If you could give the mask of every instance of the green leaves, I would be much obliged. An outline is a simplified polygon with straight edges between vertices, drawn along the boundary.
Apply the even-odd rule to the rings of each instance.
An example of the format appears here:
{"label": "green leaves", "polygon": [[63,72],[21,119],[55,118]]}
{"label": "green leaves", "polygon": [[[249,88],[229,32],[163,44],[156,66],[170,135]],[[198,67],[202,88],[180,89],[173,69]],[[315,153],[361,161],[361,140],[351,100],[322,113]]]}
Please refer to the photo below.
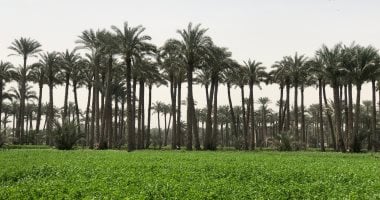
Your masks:
{"label": "green leaves", "polygon": [[283,153],[279,152],[183,152],[161,151],[139,151],[132,153],[117,151],[89,151],[85,150],[70,151],[42,150],[9,150],[0,153],[0,199],[330,199],[379,199],[380,179],[379,158],[366,154],[358,155],[334,153],[302,152]]}

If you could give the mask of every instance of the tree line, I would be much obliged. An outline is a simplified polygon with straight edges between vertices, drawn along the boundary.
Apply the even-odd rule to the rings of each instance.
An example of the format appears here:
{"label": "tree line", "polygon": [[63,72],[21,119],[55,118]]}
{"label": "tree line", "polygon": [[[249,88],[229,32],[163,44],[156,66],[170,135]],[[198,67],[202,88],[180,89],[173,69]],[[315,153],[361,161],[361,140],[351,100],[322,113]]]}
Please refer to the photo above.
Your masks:
{"label": "tree line", "polygon": [[[10,136],[15,144],[42,144],[54,145],[59,141],[64,140],[74,144],[80,139],[87,147],[101,149],[127,147],[128,151],[150,148],[153,142],[160,147],[170,145],[173,150],[184,147],[188,150],[196,149],[215,150],[220,147],[228,147],[245,150],[253,150],[257,148],[276,147],[288,149],[304,149],[308,147],[314,147],[324,151],[327,146],[337,151],[360,152],[364,147],[368,150],[378,150],[380,135],[377,127],[376,92],[379,87],[380,57],[377,49],[372,46],[364,46],[354,43],[347,45],[339,43],[331,47],[324,45],[310,58],[296,53],[291,56],[285,56],[268,68],[256,60],[248,60],[240,63],[232,58],[232,54],[227,48],[217,46],[207,34],[207,29],[189,23],[186,28],[177,31],[180,39],[168,39],[163,46],[157,47],[150,42],[151,37],[144,34],[145,28],[141,26],[130,26],[126,21],[121,28],[114,26],[109,30],[85,30],[76,39],[77,47],[71,51],[57,52],[43,52],[40,43],[34,39],[22,37],[13,41],[9,47],[12,52],[11,56],[20,56],[23,64],[17,67],[8,62],[0,61],[0,118],[3,124],[0,134]],[[275,102],[278,107],[277,112],[267,107],[271,100],[265,97],[255,98],[254,87],[261,84],[275,84],[279,86],[280,99]],[[160,85],[169,87],[170,103],[152,102],[152,90]],[[193,95],[193,84],[200,84],[205,90],[206,108],[197,108]],[[318,103],[305,107],[304,102],[304,90],[308,87],[316,87],[318,91]],[[54,88],[57,84],[65,87],[63,108],[54,107]],[[85,88],[89,91],[85,110],[80,110],[78,104],[78,88]],[[371,83],[372,101],[366,101],[361,104],[361,87],[366,82]],[[226,85],[227,91],[228,105],[218,105],[218,93],[220,85]],[[235,88],[241,91],[240,106],[233,105],[230,91]],[[43,86],[48,86],[49,97],[47,105],[42,104]],[[5,85],[12,81],[17,82],[17,87],[4,91]],[[158,123],[157,129],[151,129],[151,119],[156,115]],[[326,94],[326,85],[333,89],[333,99],[329,99]],[[186,122],[182,118],[181,104],[186,104]],[[183,84],[187,84],[187,98],[181,96]],[[70,86],[74,95],[74,102],[68,102]],[[30,57],[38,57],[38,62],[32,63],[28,62]],[[163,133],[159,124],[164,116],[164,128]],[[355,104],[352,93],[355,88],[357,94]],[[289,99],[291,87],[294,92],[293,99]],[[38,85],[38,92],[33,90],[32,84]],[[8,128],[8,122],[12,122],[12,128]],[[244,93],[246,86],[250,94]],[[255,104],[260,106],[255,110]]]}

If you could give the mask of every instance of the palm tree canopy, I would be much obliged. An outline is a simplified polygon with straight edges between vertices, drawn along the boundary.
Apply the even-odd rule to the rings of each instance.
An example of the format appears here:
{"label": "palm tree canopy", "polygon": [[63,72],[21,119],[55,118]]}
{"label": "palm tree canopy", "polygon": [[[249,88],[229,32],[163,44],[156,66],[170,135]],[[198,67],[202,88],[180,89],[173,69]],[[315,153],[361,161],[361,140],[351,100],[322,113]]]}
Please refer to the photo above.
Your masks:
{"label": "palm tree canopy", "polygon": [[12,55],[18,55],[23,56],[24,60],[25,59],[30,56],[34,56],[37,53],[41,51],[40,46],[41,48],[41,44],[37,41],[30,38],[25,38],[21,37],[20,39],[15,39],[14,41],[8,49],[9,49],[15,52],[14,54],[9,54]]}

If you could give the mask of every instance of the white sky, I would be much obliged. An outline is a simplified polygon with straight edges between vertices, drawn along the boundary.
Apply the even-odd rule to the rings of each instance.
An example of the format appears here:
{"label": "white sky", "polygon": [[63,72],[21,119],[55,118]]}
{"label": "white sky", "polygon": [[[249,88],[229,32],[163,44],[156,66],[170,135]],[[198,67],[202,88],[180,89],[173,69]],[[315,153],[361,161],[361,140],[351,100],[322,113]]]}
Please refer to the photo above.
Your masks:
{"label": "white sky", "polygon": [[[194,23],[201,23],[203,27],[209,28],[207,34],[211,36],[216,44],[220,46],[228,47],[233,54],[233,58],[240,62],[249,58],[263,62],[265,66],[270,67],[276,60],[280,60],[284,55],[293,55],[296,51],[307,56],[312,57],[316,49],[324,43],[330,46],[340,41],[347,44],[354,40],[363,45],[371,44],[376,47],[380,47],[380,28],[379,24],[380,14],[380,2],[375,0],[265,0],[162,0],[158,1],[152,0],[139,1],[121,0],[109,0],[105,1],[95,0],[1,0],[0,15],[0,60],[9,61],[16,64],[20,64],[22,60],[18,57],[7,57],[12,52],[7,49],[13,40],[22,36],[34,38],[41,43],[44,51],[62,51],[76,47],[74,42],[83,30],[89,29],[105,28],[109,29],[112,24],[121,27],[124,21],[128,21],[130,25],[142,25],[147,28],[145,34],[152,36],[152,42],[160,47],[166,39],[174,37],[178,39],[177,29],[185,28],[190,21]],[[279,97],[278,86],[263,86],[261,91],[255,87],[255,97],[266,96],[272,99],[272,108]],[[153,91],[153,102],[157,100],[169,103],[169,89],[162,87]],[[317,103],[317,92],[314,88],[306,89],[305,104]],[[203,88],[195,87],[195,99],[201,107],[205,105],[205,93]],[[63,105],[63,87],[57,87],[55,94],[55,105]],[[222,85],[219,90],[219,105],[227,104],[226,88]],[[84,110],[87,95],[86,90],[79,90],[80,107]],[[370,99],[370,91],[367,84],[363,90],[362,100]],[[240,104],[240,92],[236,90],[233,94],[233,104]],[[186,98],[186,85],[183,86],[182,98]],[[47,101],[47,89],[46,87],[43,101]],[[71,101],[73,95],[70,93]]]}

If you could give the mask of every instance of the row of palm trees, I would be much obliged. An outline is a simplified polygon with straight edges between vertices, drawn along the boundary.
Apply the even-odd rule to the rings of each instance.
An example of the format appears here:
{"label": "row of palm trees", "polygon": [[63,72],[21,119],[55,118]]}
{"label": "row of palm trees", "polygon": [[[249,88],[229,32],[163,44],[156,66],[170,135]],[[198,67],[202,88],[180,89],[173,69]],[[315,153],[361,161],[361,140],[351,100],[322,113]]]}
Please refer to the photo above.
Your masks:
{"label": "row of palm trees", "polygon": [[[304,101],[304,91],[306,87],[314,86],[318,87],[319,102],[318,107],[318,128],[321,151],[325,150],[325,132],[329,132],[332,145],[335,150],[346,151],[360,151],[363,125],[360,112],[361,86],[366,82],[372,82],[372,105],[371,128],[365,138],[369,149],[376,148],[378,141],[376,111],[376,87],[379,71],[379,56],[377,50],[371,46],[364,47],[354,43],[349,46],[338,44],[330,48],[323,45],[311,59],[303,55],[286,56],[274,64],[269,73],[263,64],[255,60],[246,60],[242,65],[232,59],[232,55],[227,48],[216,46],[207,34],[207,30],[198,25],[189,24],[186,29],[177,31],[181,39],[169,39],[159,49],[148,41],[152,38],[144,34],[145,28],[141,26],[131,27],[127,22],[120,28],[112,25],[111,30],[84,30],[76,42],[78,46],[74,50],[62,52],[42,52],[40,43],[30,38],[16,39],[9,48],[14,54],[23,57],[23,65],[16,68],[9,62],[0,62],[1,103],[3,98],[18,99],[19,105],[16,117],[15,142],[26,144],[25,130],[26,102],[33,98],[38,99],[35,133],[39,135],[42,112],[42,90],[45,84],[49,89],[49,99],[45,118],[46,126],[46,143],[53,146],[58,113],[54,107],[54,86],[61,83],[65,88],[65,97],[61,115],[62,124],[68,123],[68,93],[71,85],[74,95],[74,103],[76,131],[79,135],[83,131],[88,147],[101,149],[119,147],[126,143],[129,151],[147,148],[151,145],[151,122],[152,110],[157,111],[158,121],[162,111],[165,118],[169,113],[169,124],[165,125],[163,146],[171,142],[171,149],[177,149],[184,145],[187,150],[197,149],[216,150],[221,140],[223,125],[230,125],[224,129],[231,132],[230,140],[221,144],[233,144],[237,148],[246,150],[264,146],[268,138],[277,135],[291,137],[295,142],[307,144],[307,117]],[[267,119],[267,106],[269,99],[259,98],[260,110],[255,110],[255,100],[254,87],[262,84],[279,84],[280,92],[277,115],[273,116],[271,121]],[[199,134],[199,113],[195,107],[193,92],[193,83],[204,86],[206,97],[206,107],[203,112],[205,127]],[[221,109],[218,105],[218,91],[221,84],[226,84],[229,104],[223,110],[228,111],[230,123],[227,123],[217,116]],[[161,85],[169,85],[171,104],[167,105],[158,102],[152,105],[152,88]],[[187,85],[186,112],[186,133],[182,134],[182,85],[185,81]],[[77,89],[84,86],[88,91],[87,105],[85,111],[81,112],[78,105]],[[231,90],[235,87],[241,90],[241,104],[238,108],[232,103]],[[3,92],[4,85],[12,80],[18,82],[18,88],[10,92]],[[326,85],[330,85],[333,90],[333,100],[330,104],[326,95]],[[36,83],[39,88],[38,97],[31,89],[30,82]],[[294,91],[293,110],[290,106],[290,88]],[[28,59],[36,55],[40,60],[36,63],[29,64]],[[355,105],[352,96],[353,86],[356,86],[357,96]],[[145,107],[145,88],[148,89],[147,114]],[[250,91],[247,99],[244,92],[246,85]],[[268,123],[273,135],[268,136]],[[301,97],[300,108],[298,104],[299,92]],[[158,126],[160,138],[162,132]]]}

